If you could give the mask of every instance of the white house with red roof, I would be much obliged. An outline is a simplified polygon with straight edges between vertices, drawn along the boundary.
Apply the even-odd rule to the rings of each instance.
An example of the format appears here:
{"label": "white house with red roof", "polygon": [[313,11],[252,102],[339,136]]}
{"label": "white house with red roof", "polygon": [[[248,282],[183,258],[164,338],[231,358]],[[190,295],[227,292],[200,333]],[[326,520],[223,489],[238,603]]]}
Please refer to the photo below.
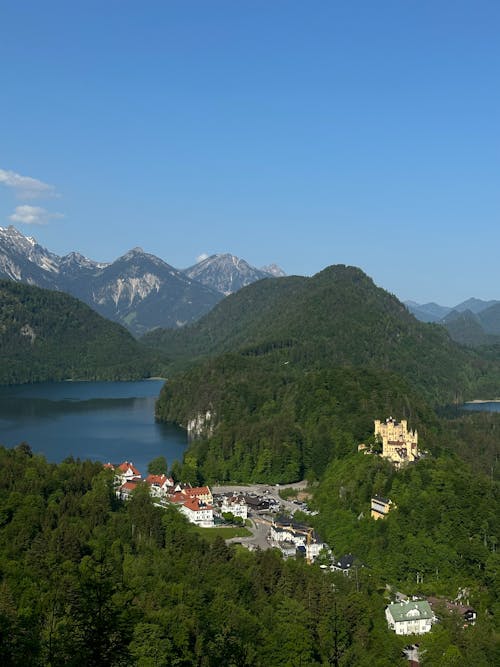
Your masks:
{"label": "white house with red roof", "polygon": [[187,498],[183,504],[180,504],[179,508],[181,511],[188,519],[192,523],[202,527],[214,527],[213,512],[213,507],[197,498]]}
{"label": "white house with red roof", "polygon": [[121,500],[129,500],[133,491],[134,491],[138,484],[141,480],[137,479],[133,479],[129,481],[126,481],[117,488],[116,492],[116,496]]}
{"label": "white house with red roof", "polygon": [[142,476],[139,470],[134,466],[132,462],[125,461],[115,468],[115,476],[122,484],[126,482],[135,480],[137,481],[142,479]]}
{"label": "white house with red roof", "polygon": [[146,478],[146,482],[149,486],[150,493],[153,497],[164,498],[170,493],[174,486],[174,481],[170,476],[170,478],[163,474],[161,475],[157,475],[149,474]]}

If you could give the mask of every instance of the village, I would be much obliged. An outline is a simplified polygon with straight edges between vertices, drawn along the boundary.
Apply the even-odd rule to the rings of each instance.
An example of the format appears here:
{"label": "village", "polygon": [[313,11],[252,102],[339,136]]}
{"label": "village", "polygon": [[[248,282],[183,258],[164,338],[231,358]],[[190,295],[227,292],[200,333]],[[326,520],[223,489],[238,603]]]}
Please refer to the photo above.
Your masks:
{"label": "village", "polygon": [[[187,483],[178,482],[164,474],[160,475],[150,474],[144,478],[132,462],[125,461],[117,466],[107,462],[104,467],[113,471],[116,495],[120,500],[127,501],[139,484],[146,484],[156,505],[161,507],[176,506],[189,522],[199,527],[208,529],[230,524],[234,524],[247,527],[251,535],[244,537],[232,537],[226,541],[239,544],[251,550],[276,548],[284,558],[303,557],[308,564],[317,563],[320,568],[358,579],[359,570],[367,566],[353,554],[349,553],[336,557],[328,544],[324,543],[314,529],[302,521],[294,521],[294,514],[299,510],[301,515],[313,515],[307,504],[306,482],[281,485],[256,484],[247,486],[237,485],[194,487]],[[392,602],[385,607],[385,616],[388,628],[398,635],[420,635],[429,632],[444,611],[456,614],[461,618],[464,627],[475,624],[476,612],[468,603],[466,591],[460,591],[455,600],[428,596],[408,596],[387,586]],[[425,453],[418,449],[418,432],[409,428],[406,420],[396,421],[392,416],[383,421],[374,420],[374,445],[359,444],[358,453],[380,456],[390,461],[396,469],[416,463]],[[383,520],[397,507],[391,499],[372,495],[369,516],[374,520]],[[411,664],[418,665],[418,645],[410,645],[404,652]],[[279,494],[288,489],[302,494],[303,499],[286,499]]]}

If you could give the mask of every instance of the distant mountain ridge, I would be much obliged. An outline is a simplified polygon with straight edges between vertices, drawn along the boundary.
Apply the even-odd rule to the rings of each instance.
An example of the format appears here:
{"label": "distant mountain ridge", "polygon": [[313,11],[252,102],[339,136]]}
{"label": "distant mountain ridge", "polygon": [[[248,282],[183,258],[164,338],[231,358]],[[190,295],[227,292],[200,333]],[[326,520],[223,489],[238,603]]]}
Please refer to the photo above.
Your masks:
{"label": "distant mountain ridge", "polygon": [[447,315],[453,311],[463,312],[468,311],[477,314],[495,305],[500,303],[498,300],[489,300],[487,301],[472,297],[460,303],[453,307],[440,305],[434,302],[422,304],[412,301],[406,301],[404,302],[409,311],[419,320],[425,322],[439,322],[445,319]]}
{"label": "distant mountain ridge", "polygon": [[0,229],[0,277],[68,293],[82,300],[102,315],[125,326],[137,336],[157,327],[177,328],[194,321],[210,310],[225,296],[256,280],[272,275],[253,267],[246,262],[231,255],[215,255],[184,271],[176,269],[159,258],[136,247],[109,264],[96,262],[75,251],[61,257],[38,244],[34,238],[25,236],[12,226]]}
{"label": "distant mountain ridge", "polygon": [[425,322],[434,322],[442,325],[446,328],[452,339],[461,344],[474,347],[485,345],[500,344],[500,301],[494,300],[487,301],[472,297],[458,304],[452,308],[433,303],[421,304],[411,301],[404,302],[408,309],[418,320]]}

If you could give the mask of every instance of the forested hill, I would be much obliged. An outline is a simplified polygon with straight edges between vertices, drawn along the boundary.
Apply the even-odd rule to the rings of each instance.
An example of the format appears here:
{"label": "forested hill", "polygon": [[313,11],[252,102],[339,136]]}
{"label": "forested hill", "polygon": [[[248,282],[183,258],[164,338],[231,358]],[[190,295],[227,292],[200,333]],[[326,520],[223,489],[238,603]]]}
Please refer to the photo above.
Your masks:
{"label": "forested hill", "polygon": [[227,298],[197,324],[175,333],[157,332],[155,342],[180,363],[190,359],[190,369],[172,374],[157,403],[157,418],[194,426],[196,437],[188,450],[184,474],[191,477],[195,473],[208,480],[263,481],[275,482],[294,481],[304,475],[319,478],[330,460],[348,455],[373,431],[373,419],[393,415],[410,420],[423,436],[427,447],[437,448],[441,426],[433,411],[434,406],[479,395],[498,395],[500,384],[500,362],[454,343],[442,327],[418,322],[394,296],[379,288],[360,269],[335,265],[310,278],[287,278],[263,280]]}
{"label": "forested hill", "polygon": [[161,355],[143,347],[122,327],[105,319],[80,301],[66,294],[25,285],[7,280],[0,280],[0,384],[14,384],[52,380],[75,379],[125,380],[139,378],[159,373],[162,369]]}
{"label": "forested hill", "polygon": [[343,365],[374,368],[396,373],[425,395],[432,403],[449,402],[459,394],[467,398],[477,392],[497,392],[500,378],[500,363],[484,360],[480,353],[466,349],[452,341],[442,327],[417,321],[395,297],[377,286],[359,268],[337,265],[328,268],[310,278],[292,277],[260,281],[227,298],[197,323],[178,331],[158,330],[144,337],[144,342],[161,349],[180,362],[198,357],[213,356],[226,352],[237,352],[257,356],[281,353],[283,360],[305,368]]}

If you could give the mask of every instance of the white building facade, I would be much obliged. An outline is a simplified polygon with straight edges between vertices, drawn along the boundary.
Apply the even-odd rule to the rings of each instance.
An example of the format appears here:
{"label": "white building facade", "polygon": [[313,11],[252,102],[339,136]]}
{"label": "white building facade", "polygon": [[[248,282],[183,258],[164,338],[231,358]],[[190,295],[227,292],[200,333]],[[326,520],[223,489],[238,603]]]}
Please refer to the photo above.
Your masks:
{"label": "white building facade", "polygon": [[425,600],[408,600],[408,601],[391,604],[386,607],[385,614],[389,629],[394,630],[396,634],[401,635],[424,634],[430,631],[434,620],[434,616],[429,603]]}

